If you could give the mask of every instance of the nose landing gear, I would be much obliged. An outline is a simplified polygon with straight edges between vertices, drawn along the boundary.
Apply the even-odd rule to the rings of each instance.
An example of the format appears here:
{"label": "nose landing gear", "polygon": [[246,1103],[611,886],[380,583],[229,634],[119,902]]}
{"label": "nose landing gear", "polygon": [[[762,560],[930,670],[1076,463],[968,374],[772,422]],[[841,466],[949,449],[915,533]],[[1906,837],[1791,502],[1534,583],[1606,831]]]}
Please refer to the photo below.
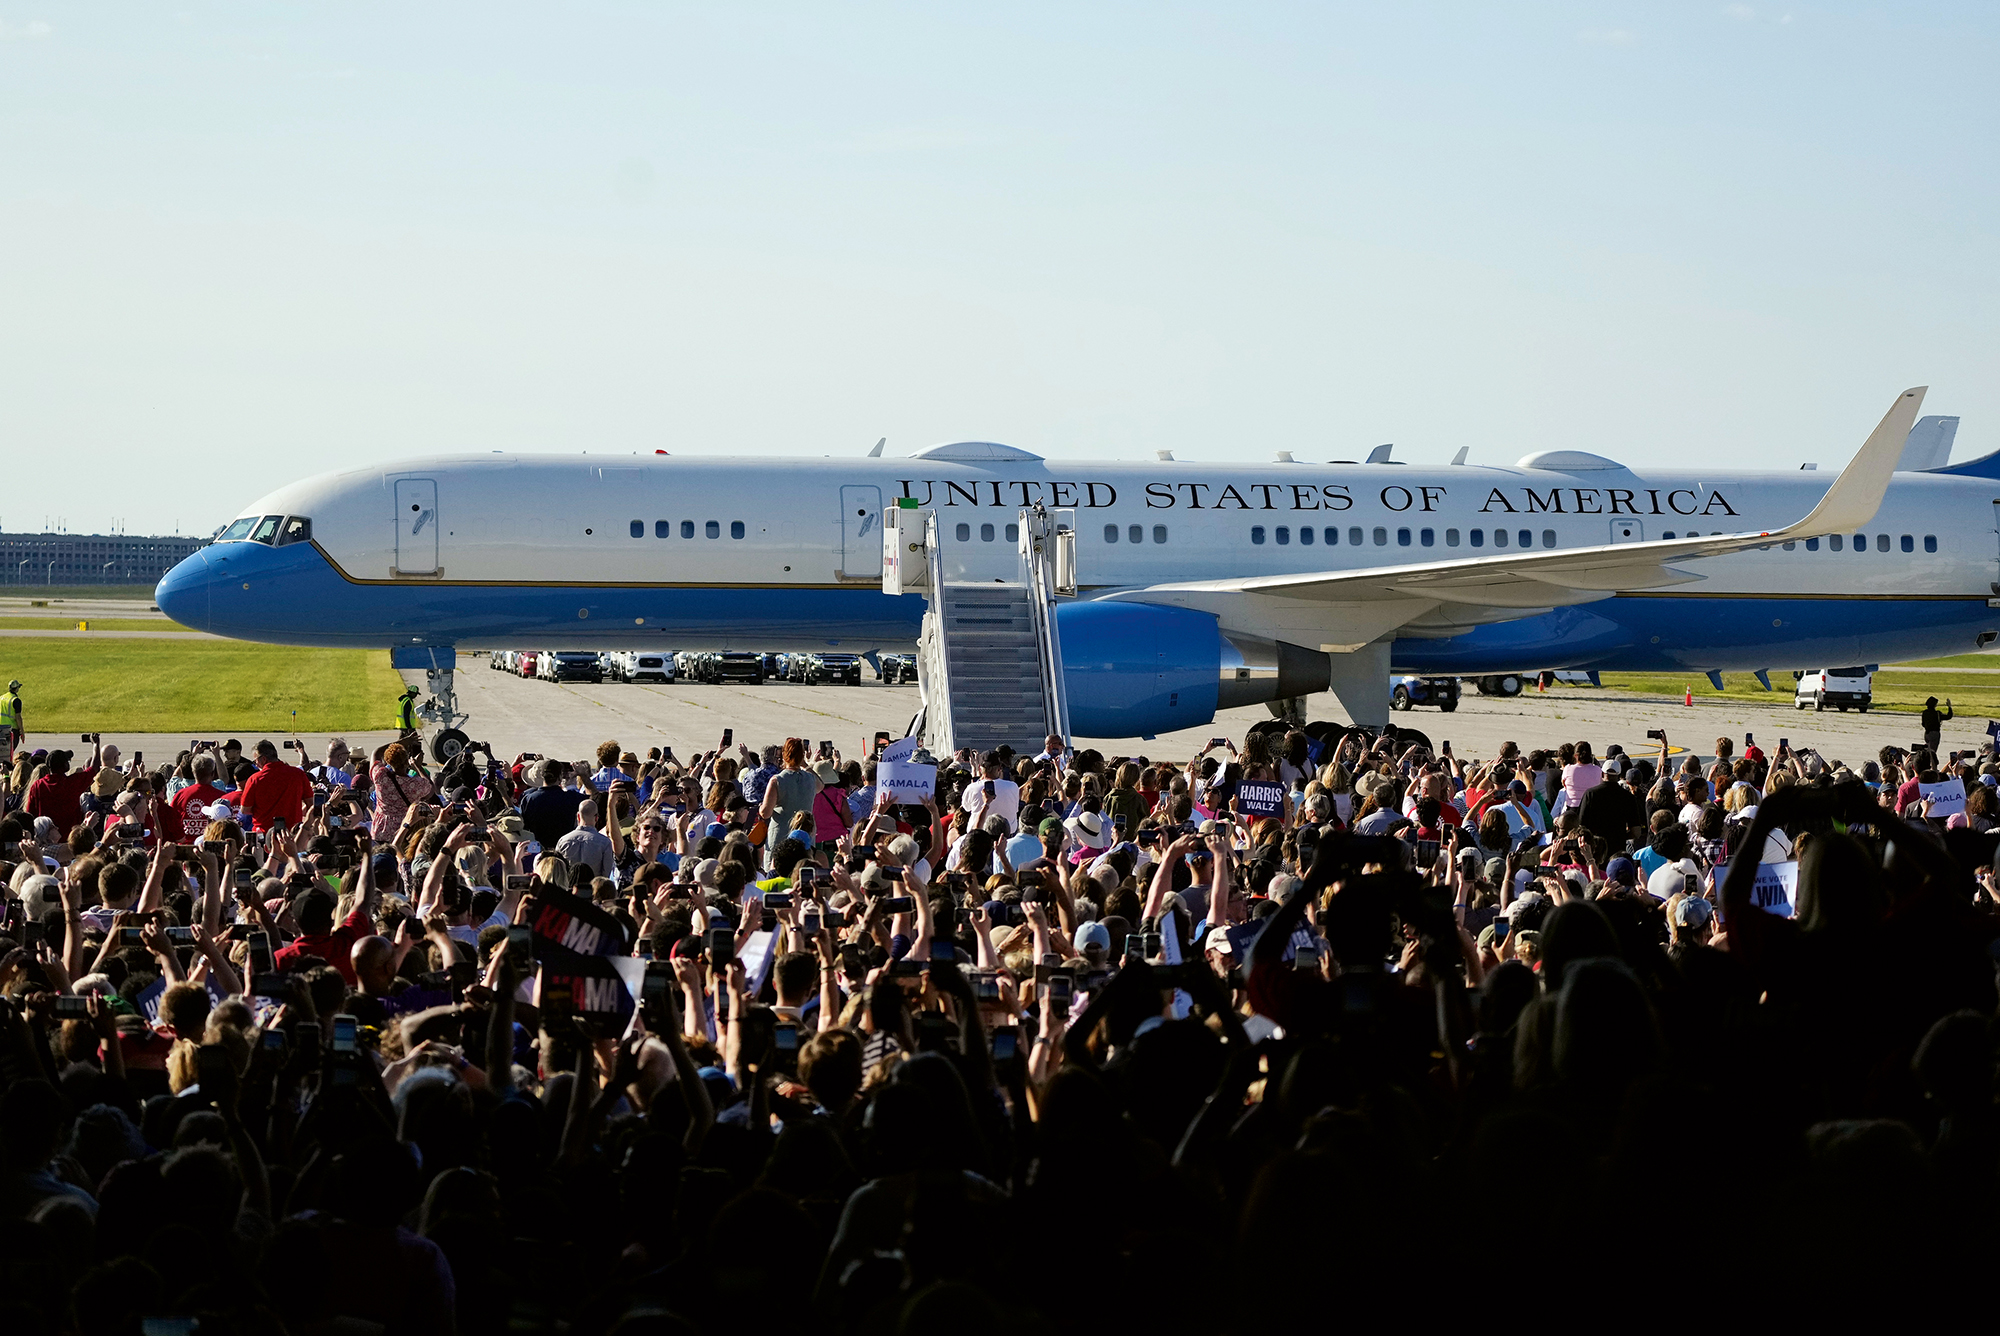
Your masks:
{"label": "nose landing gear", "polygon": [[469,717],[459,709],[454,690],[454,669],[426,669],[427,684],[433,696],[416,707],[417,716],[427,723],[442,725],[431,741],[430,748],[433,759],[440,764],[447,764],[466,748],[470,740],[460,727]]}

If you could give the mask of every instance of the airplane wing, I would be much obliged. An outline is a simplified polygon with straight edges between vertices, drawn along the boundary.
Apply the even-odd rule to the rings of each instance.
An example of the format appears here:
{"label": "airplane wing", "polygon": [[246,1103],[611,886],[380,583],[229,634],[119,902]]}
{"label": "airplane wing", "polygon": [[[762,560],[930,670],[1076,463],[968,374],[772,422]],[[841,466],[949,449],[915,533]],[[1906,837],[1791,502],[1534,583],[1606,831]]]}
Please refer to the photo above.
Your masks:
{"label": "airplane wing", "polygon": [[1808,515],[1781,530],[1533,551],[1360,569],[1164,584],[1112,594],[1110,598],[1202,608],[1232,622],[1227,610],[1233,601],[1246,600],[1270,611],[1276,602],[1293,604],[1281,621],[1314,620],[1300,604],[1343,604],[1337,618],[1347,624],[1355,613],[1379,635],[1444,603],[1503,608],[1540,608],[1593,600],[1616,592],[1662,587],[1701,579],[1669,564],[1857,529],[1873,518],[1886,492],[1928,387],[1915,387],[1901,394],[1852,460]]}

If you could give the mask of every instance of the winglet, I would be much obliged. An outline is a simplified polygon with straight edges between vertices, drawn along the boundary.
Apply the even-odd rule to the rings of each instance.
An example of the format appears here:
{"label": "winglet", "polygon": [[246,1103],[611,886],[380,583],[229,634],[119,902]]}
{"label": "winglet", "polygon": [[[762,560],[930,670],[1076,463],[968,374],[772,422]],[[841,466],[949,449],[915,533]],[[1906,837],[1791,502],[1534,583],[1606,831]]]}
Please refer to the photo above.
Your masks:
{"label": "winglet", "polygon": [[1879,509],[1929,387],[1915,387],[1902,393],[1811,513],[1788,530],[1788,535],[1810,536],[1854,529],[1868,523]]}
{"label": "winglet", "polygon": [[881,457],[886,443],[886,437],[878,440],[874,447],[869,451],[867,457],[872,458]]}

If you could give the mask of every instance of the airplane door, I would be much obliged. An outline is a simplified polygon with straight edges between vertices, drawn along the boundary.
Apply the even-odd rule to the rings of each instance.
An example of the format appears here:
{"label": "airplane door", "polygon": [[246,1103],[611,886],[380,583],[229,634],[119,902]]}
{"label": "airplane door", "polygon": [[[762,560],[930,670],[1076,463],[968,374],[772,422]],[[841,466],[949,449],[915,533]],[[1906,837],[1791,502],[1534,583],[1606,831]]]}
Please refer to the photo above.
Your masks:
{"label": "airplane door", "polygon": [[439,569],[439,528],[435,480],[405,478],[396,480],[394,488],[397,529],[395,569],[398,575],[436,575]]}
{"label": "airplane door", "polygon": [[879,581],[882,569],[881,492],[877,485],[847,485],[840,488],[842,549],[839,575],[842,579]]}
{"label": "airplane door", "polygon": [[1624,542],[1641,542],[1645,540],[1643,520],[1622,518],[1610,522],[1610,540],[1613,544]]}

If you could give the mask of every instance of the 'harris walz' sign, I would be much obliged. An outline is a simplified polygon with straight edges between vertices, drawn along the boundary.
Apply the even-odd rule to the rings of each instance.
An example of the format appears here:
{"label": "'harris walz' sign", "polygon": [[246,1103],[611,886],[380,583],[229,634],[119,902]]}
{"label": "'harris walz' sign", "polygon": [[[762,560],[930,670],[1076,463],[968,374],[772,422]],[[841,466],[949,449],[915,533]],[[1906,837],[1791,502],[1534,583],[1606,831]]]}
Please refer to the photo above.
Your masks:
{"label": "'harris walz' sign", "polygon": [[[1718,490],[1689,488],[1535,487],[1490,487],[1477,512],[1507,514],[1737,516],[1737,512]],[[1358,502],[1347,484],[1225,483],[1182,481],[1145,483],[1143,497],[1146,509],[1227,510],[1300,512],[1353,510]],[[965,482],[903,479],[901,495],[924,506],[1019,509],[1039,503],[1055,508],[1105,509],[1119,503],[1119,488],[1105,481],[974,480]],[[1438,511],[1449,490],[1438,485],[1386,486],[1361,500],[1393,513]]]}

